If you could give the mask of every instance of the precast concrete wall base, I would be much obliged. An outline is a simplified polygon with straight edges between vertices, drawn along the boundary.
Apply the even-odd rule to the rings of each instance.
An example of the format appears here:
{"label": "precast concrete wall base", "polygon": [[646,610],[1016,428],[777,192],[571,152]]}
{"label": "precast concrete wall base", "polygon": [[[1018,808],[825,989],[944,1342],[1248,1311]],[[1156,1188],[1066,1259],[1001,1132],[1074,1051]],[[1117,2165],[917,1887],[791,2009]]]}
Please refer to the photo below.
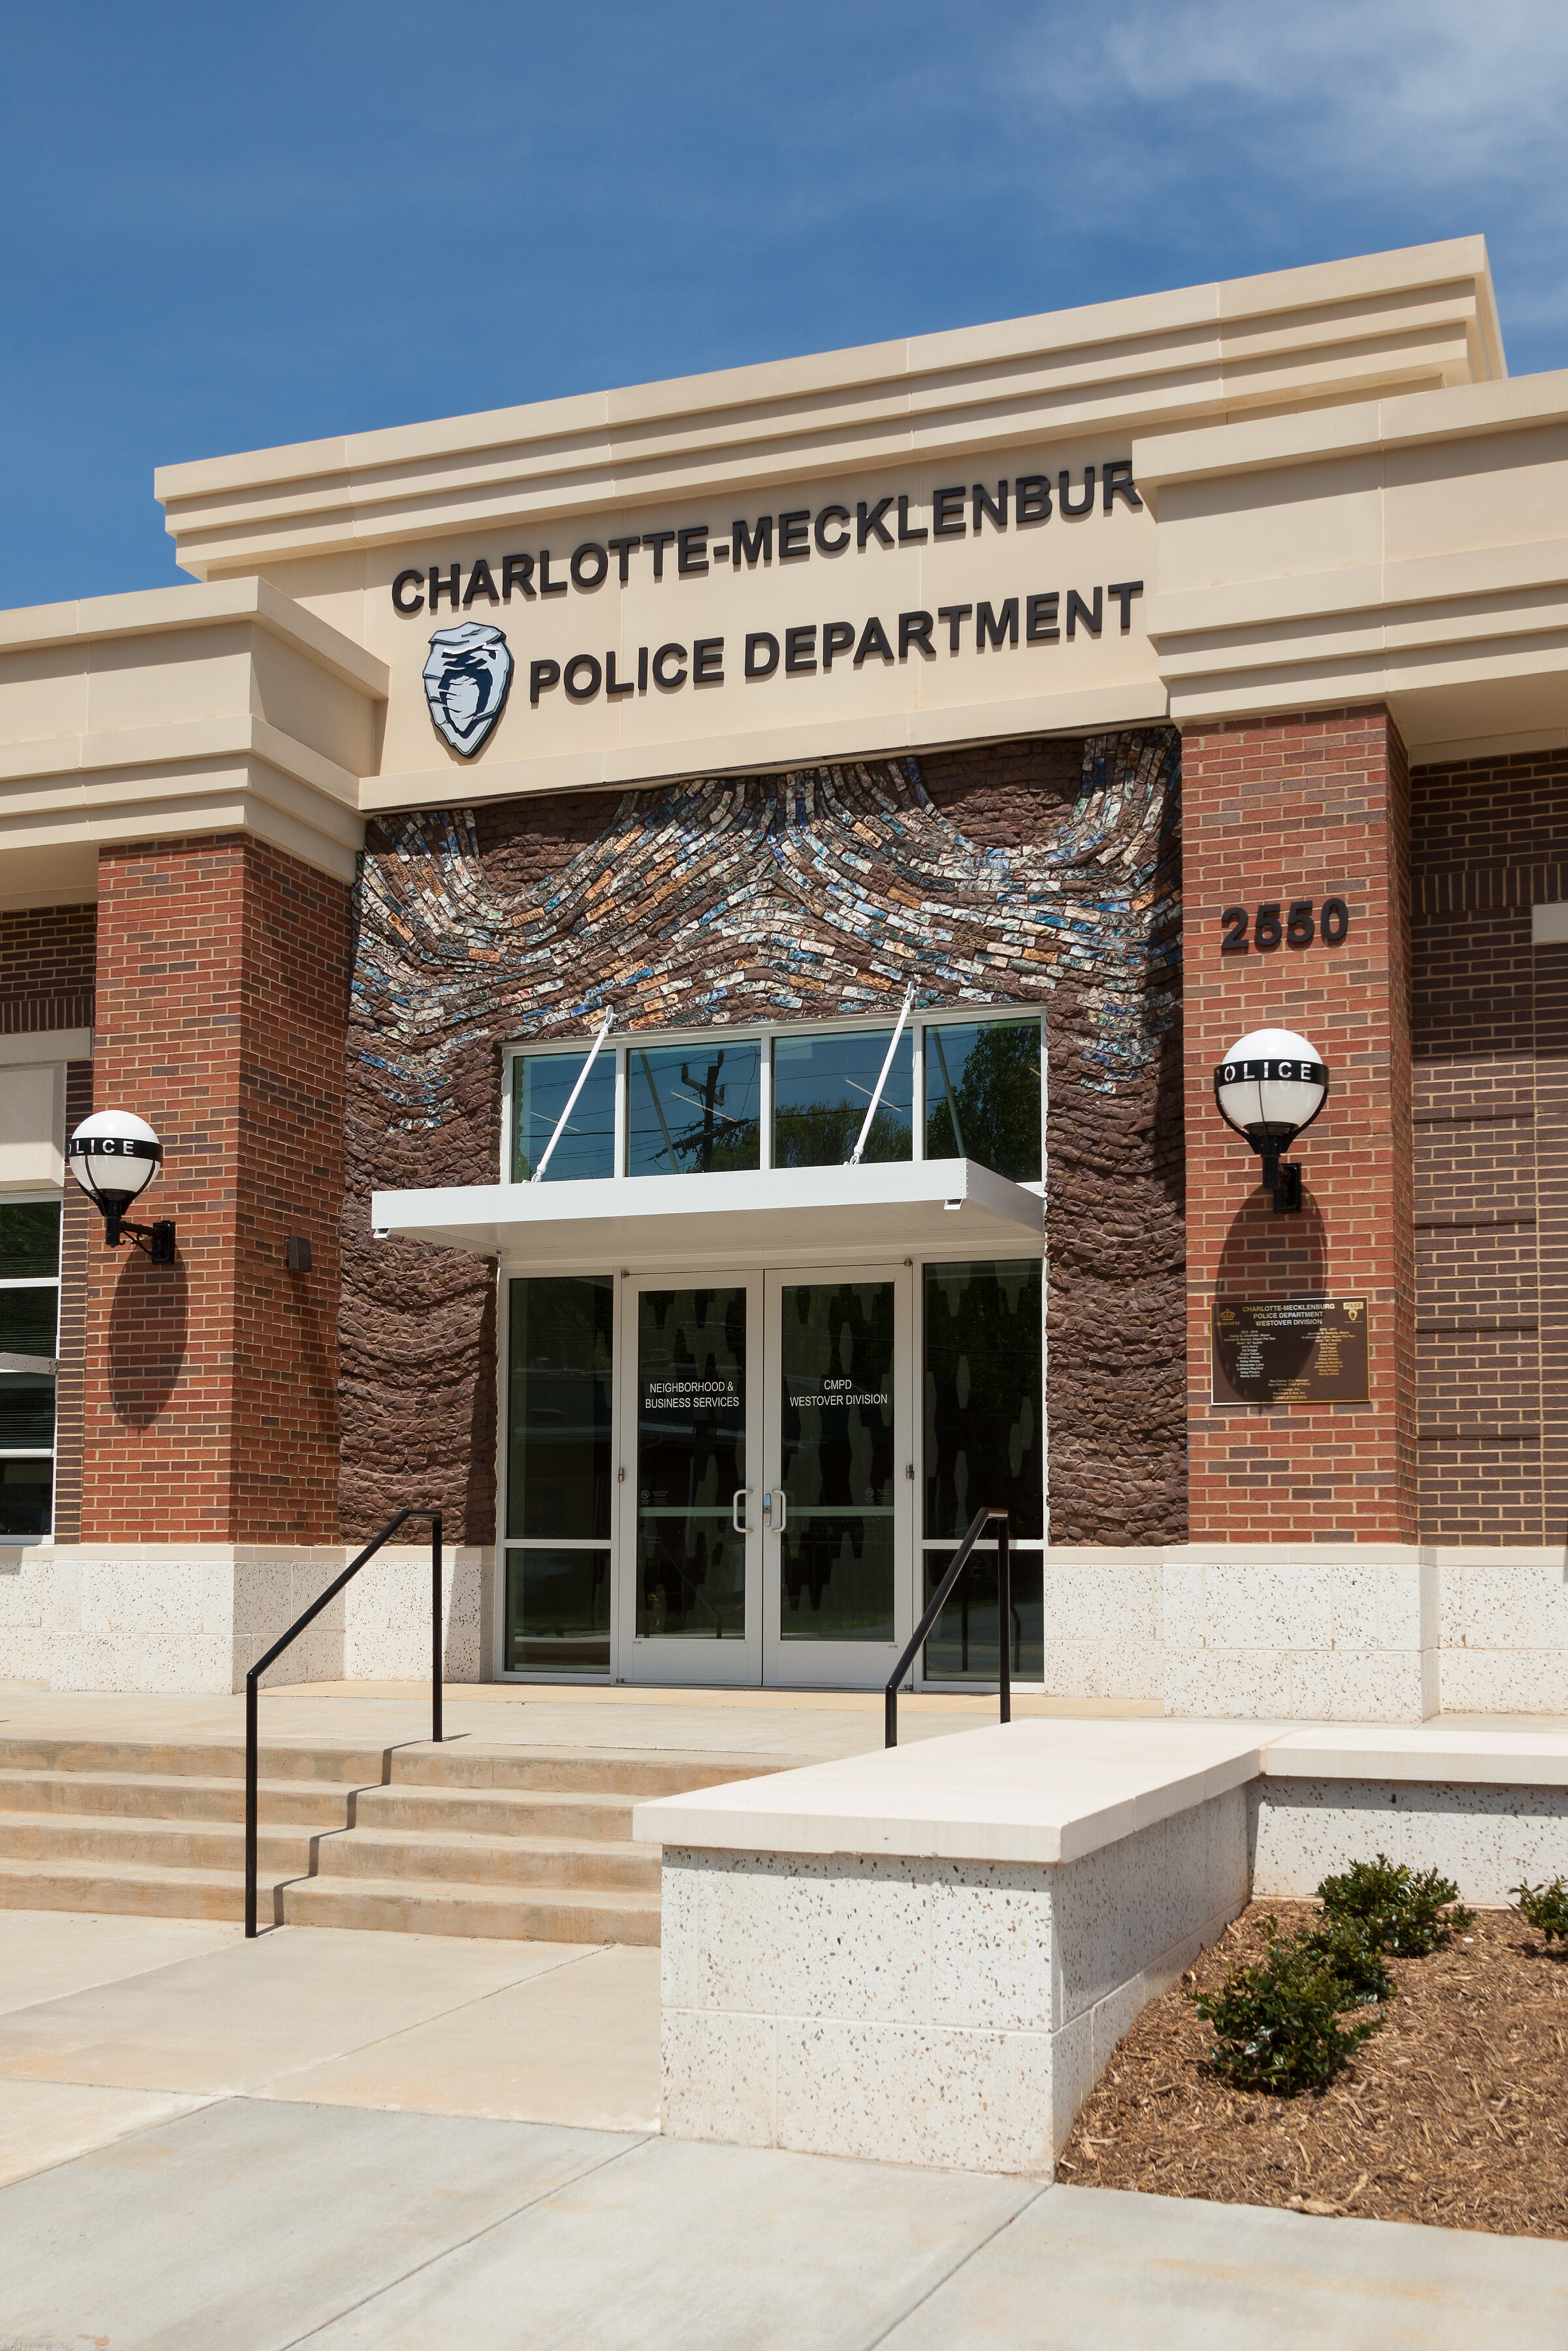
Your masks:
{"label": "precast concrete wall base", "polygon": [[1248,1790],[1252,1891],[1256,1898],[1309,1899],[1324,1876],[1381,1854],[1416,1871],[1437,1869],[1458,1885],[1466,1902],[1484,1907],[1504,1907],[1521,1882],[1541,1883],[1568,1873],[1568,1788],[1437,1782],[1285,1779],[1269,1776]]}
{"label": "precast concrete wall base", "polygon": [[663,2127],[667,2135],[971,2170],[1049,2175],[1087,2094],[1134,2020],[1250,1898],[1311,1897],[1324,1875],[1376,1855],[1445,1872],[1471,1904],[1503,1907],[1520,1882],[1568,1875],[1568,1735],[1541,1731],[1219,1725],[1057,1720],[1023,1722],[644,1804],[633,1818],[638,1839],[663,1844]]}
{"label": "precast concrete wall base", "polygon": [[[1172,1719],[1418,1724],[1439,1711],[1568,1713],[1568,1589],[1561,1551],[1252,1543],[1160,1547],[1054,1546],[1049,1553],[1040,1682],[1015,1682],[1052,1698],[1158,1703]],[[57,1689],[218,1694],[241,1687],[246,1667],[353,1555],[349,1546],[39,1543],[0,1547],[0,1677],[44,1682]],[[281,1671],[285,1680],[417,1678],[428,1669],[428,1553],[415,1542],[381,1554],[305,1638]],[[492,1677],[494,1550],[460,1548],[450,1553],[446,1674],[455,1681]]]}
{"label": "precast concrete wall base", "polygon": [[[0,1552],[0,1678],[40,1682],[57,1690],[218,1696],[243,1690],[247,1669],[345,1568],[359,1546],[120,1545],[110,1547],[38,1544]],[[431,1573],[429,1547],[388,1546],[372,1559],[267,1675],[267,1682],[422,1679],[431,1669]],[[444,1555],[444,1679],[476,1682],[489,1671],[492,1553],[462,1548]]]}
{"label": "precast concrete wall base", "polygon": [[665,1853],[663,1903],[663,2130],[668,2135],[970,2170],[1049,2174],[1092,2084],[1130,2024],[1241,1908],[1247,1897],[1245,1795],[1236,1791],[1077,1861],[1045,1868],[987,1863],[676,1851]]}

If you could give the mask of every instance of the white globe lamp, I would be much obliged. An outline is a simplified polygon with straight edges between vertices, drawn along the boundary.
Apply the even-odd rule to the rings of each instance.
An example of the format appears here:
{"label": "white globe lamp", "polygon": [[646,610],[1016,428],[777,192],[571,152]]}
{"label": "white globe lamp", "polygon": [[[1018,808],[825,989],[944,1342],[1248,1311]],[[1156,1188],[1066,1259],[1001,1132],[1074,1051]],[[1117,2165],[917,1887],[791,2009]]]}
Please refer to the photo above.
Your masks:
{"label": "white globe lamp", "polygon": [[129,1222],[129,1211],[158,1174],[164,1154],[152,1126],[132,1113],[108,1110],[91,1114],[76,1128],[68,1144],[67,1163],[74,1177],[104,1216],[106,1245],[117,1249],[126,1234],[139,1245],[147,1244],[147,1253],[153,1262],[174,1262],[174,1225],[164,1219],[147,1228]]}
{"label": "white globe lamp", "polygon": [[1275,1211],[1292,1212],[1301,1207],[1301,1168],[1280,1165],[1294,1140],[1319,1115],[1329,1091],[1329,1072],[1312,1042],[1297,1033],[1281,1029],[1261,1029],[1240,1037],[1214,1071],[1215,1098],[1221,1115],[1262,1159],[1262,1186],[1273,1195]]}

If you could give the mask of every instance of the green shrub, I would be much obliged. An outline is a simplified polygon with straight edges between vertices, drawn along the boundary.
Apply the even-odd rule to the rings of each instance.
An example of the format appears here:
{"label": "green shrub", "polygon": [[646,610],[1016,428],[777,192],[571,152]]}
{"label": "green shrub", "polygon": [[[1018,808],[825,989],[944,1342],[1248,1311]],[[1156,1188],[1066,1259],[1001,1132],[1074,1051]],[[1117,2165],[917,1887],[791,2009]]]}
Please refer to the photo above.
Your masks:
{"label": "green shrub", "polygon": [[[1289,1939],[1279,1936],[1275,1920],[1269,1921],[1269,1955],[1263,1964],[1233,1970],[1218,1991],[1186,1995],[1218,2036],[1210,2062],[1237,2085],[1287,2096],[1325,2086],[1383,2020],[1381,2014],[1342,2024],[1345,2011],[1387,2001],[1396,1990],[1385,1956],[1423,1957],[1474,1923],[1475,1912],[1458,1905],[1458,1887],[1433,1869],[1417,1874],[1382,1855],[1322,1880],[1316,1891],[1324,1909],[1321,1922]],[[1521,1908],[1532,1924],[1568,1938],[1568,1888],[1561,1878],[1550,1889],[1517,1888]]]}
{"label": "green shrub", "polygon": [[1263,1965],[1235,1969],[1219,1990],[1187,1993],[1198,2014],[1212,2026],[1218,2037],[1210,2062],[1237,2085],[1287,2096],[1327,2085],[1358,2047],[1382,2023],[1382,2018],[1362,2018],[1345,2028],[1338,2019],[1354,1998],[1338,1970],[1354,1944],[1358,1969],[1369,1956],[1359,1938],[1348,1939],[1332,1959],[1307,1936],[1281,1939],[1271,1933],[1269,1957]]}
{"label": "green shrub", "polygon": [[1568,1943],[1568,1881],[1560,1876],[1545,1886],[1532,1886],[1526,1883],[1511,1889],[1517,1908],[1528,1923],[1549,1940],[1560,1938]]}
{"label": "green shrub", "polygon": [[1359,1921],[1331,1918],[1322,1926],[1308,1930],[1297,1938],[1304,1949],[1321,1958],[1331,1968],[1343,1989],[1343,2006],[1374,2003],[1394,1996],[1397,1988],[1387,1968],[1380,1941],[1364,1932]]}
{"label": "green shrub", "polygon": [[1353,1925],[1375,1949],[1398,1956],[1427,1957],[1455,1930],[1463,1931],[1474,1923],[1475,1912],[1458,1905],[1458,1886],[1433,1869],[1416,1875],[1379,1852],[1374,1863],[1356,1862],[1343,1875],[1324,1877],[1316,1890],[1330,1921]]}

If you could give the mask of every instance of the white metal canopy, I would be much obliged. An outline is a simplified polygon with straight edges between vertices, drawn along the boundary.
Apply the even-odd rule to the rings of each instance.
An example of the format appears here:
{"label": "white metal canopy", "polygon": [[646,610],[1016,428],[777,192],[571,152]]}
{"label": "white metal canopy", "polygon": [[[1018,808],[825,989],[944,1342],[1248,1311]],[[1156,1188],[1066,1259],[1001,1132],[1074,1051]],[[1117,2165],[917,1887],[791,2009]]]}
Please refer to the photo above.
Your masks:
{"label": "white metal canopy", "polygon": [[737,1253],[801,1254],[852,1247],[873,1256],[958,1246],[977,1255],[1026,1253],[1042,1243],[1043,1203],[1040,1196],[967,1159],[431,1188],[373,1193],[371,1217],[374,1230],[520,1263],[547,1265],[562,1258]]}

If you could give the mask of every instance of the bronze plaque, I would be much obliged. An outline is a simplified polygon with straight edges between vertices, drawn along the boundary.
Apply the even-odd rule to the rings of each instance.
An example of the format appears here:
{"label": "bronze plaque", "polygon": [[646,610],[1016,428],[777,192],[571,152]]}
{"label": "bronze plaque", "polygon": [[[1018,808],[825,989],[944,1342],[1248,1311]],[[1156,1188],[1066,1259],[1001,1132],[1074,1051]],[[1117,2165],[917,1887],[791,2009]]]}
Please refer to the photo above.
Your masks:
{"label": "bronze plaque", "polygon": [[1365,1299],[1306,1298],[1264,1301],[1219,1300],[1214,1305],[1212,1398],[1214,1403],[1273,1405],[1368,1402],[1368,1317]]}

